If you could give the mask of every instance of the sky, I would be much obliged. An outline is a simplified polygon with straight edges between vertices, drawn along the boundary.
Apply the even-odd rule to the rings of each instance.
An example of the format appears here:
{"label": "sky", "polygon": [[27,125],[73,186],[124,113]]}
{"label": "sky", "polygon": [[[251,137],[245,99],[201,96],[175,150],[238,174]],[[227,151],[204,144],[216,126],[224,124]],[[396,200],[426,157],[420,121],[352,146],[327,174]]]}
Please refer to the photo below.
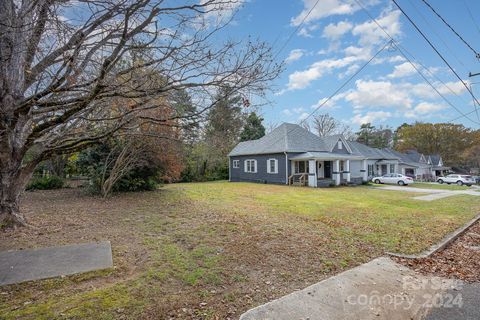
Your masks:
{"label": "sky", "polygon": [[[259,109],[267,125],[277,125],[283,122],[299,123],[310,114],[381,49],[388,43],[389,38],[369,17],[356,1],[360,1],[366,9],[400,46],[412,63],[408,62],[394,46],[388,45],[356,76],[336,95],[316,112],[329,114],[356,130],[363,123],[369,122],[377,126],[381,125],[395,128],[405,122],[455,122],[476,129],[480,128],[480,116],[475,111],[473,99],[464,86],[390,0],[320,0],[315,8],[311,10],[317,0],[245,0],[236,13],[233,21],[226,31],[227,37],[238,38],[250,36],[264,40],[270,43],[278,60],[285,62],[285,71],[272,84],[272,90],[267,97],[270,103]],[[420,0],[398,0],[399,4],[441,53],[452,67],[480,99],[480,76],[469,78],[468,73],[480,72],[480,62],[472,51]],[[476,50],[480,50],[480,16],[473,14],[480,12],[480,0],[458,0],[454,1],[428,0],[432,7]],[[418,69],[452,105],[447,102],[417,73]],[[459,113],[467,114],[468,120]]]}

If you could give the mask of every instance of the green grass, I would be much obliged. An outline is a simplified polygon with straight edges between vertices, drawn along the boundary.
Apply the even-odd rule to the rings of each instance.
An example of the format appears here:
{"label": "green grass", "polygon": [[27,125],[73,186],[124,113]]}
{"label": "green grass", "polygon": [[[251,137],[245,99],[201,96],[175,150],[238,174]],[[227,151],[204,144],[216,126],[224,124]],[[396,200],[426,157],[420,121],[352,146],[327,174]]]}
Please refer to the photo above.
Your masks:
{"label": "green grass", "polygon": [[[380,190],[367,186],[318,189],[244,183],[222,182],[178,184],[168,185],[156,192],[127,195],[131,208],[118,207],[115,200],[106,204],[105,212],[113,212],[113,222],[95,236],[101,238],[113,227],[138,235],[140,247],[129,253],[144,259],[137,271],[129,273],[122,269],[114,269],[58,279],[52,279],[2,288],[8,295],[0,295],[0,319],[128,319],[147,318],[212,319],[237,318],[243,312],[252,307],[318,281],[323,278],[368,261],[388,251],[407,253],[420,252],[472,218],[480,209],[480,198],[463,195],[427,202],[411,199],[418,194]],[[113,241],[114,264],[128,247],[120,247]],[[51,210],[49,201],[43,210]]]}
{"label": "green grass", "polygon": [[[419,193],[382,191],[362,186],[356,187],[324,188],[320,189],[238,183],[210,183],[207,188],[205,184],[191,184],[183,188],[187,195],[196,201],[205,202],[212,206],[229,207],[241,214],[255,214],[259,211],[251,211],[250,208],[269,213],[274,220],[276,215],[281,219],[283,214],[296,217],[302,217],[311,221],[320,221],[326,232],[335,238],[342,238],[344,242],[363,241],[375,246],[380,246],[385,250],[406,253],[414,253],[422,251],[448,233],[473,217],[480,207],[480,200],[466,195],[456,196],[429,202],[419,201],[411,198]],[[173,184],[170,188],[179,188]]]}

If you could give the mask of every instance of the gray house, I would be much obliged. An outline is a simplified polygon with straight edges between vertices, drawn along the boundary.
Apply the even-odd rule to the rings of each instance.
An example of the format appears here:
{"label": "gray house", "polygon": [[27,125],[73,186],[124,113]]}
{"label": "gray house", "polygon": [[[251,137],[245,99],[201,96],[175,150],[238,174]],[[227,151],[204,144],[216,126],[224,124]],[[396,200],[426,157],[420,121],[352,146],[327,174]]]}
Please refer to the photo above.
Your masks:
{"label": "gray house", "polygon": [[321,138],[296,124],[284,123],[270,133],[259,139],[239,143],[229,154],[229,181],[244,181],[279,184],[307,185],[313,187],[347,184],[360,184],[369,180],[374,176],[390,173],[404,173],[409,166],[415,171],[423,165],[409,157],[390,149],[380,149],[372,148],[357,142],[348,141],[341,135],[337,135]]}

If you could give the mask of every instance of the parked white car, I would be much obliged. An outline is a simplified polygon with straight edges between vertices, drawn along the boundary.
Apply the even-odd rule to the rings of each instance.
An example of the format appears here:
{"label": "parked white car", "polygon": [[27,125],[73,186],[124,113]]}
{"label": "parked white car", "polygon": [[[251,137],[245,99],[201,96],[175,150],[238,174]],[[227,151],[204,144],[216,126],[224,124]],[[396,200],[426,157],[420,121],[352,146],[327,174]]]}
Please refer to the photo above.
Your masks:
{"label": "parked white car", "polygon": [[461,186],[464,185],[470,186],[476,183],[473,177],[469,175],[450,174],[445,177],[441,177],[437,179],[437,182],[441,184],[445,183],[450,184],[456,184]]}
{"label": "parked white car", "polygon": [[414,183],[414,182],[413,178],[401,174],[393,173],[389,173],[391,174],[386,174],[382,176],[372,178],[372,181],[377,184],[391,184],[406,185]]}

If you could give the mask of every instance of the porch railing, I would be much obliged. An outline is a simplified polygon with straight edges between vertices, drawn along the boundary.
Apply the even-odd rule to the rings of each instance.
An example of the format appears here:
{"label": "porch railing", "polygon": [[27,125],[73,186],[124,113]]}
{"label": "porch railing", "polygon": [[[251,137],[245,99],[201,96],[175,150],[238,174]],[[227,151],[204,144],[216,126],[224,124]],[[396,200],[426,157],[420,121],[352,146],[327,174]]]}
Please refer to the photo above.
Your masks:
{"label": "porch railing", "polygon": [[307,179],[308,175],[309,174],[304,173],[300,174],[292,174],[288,179],[289,185],[291,185],[306,186],[308,181]]}

